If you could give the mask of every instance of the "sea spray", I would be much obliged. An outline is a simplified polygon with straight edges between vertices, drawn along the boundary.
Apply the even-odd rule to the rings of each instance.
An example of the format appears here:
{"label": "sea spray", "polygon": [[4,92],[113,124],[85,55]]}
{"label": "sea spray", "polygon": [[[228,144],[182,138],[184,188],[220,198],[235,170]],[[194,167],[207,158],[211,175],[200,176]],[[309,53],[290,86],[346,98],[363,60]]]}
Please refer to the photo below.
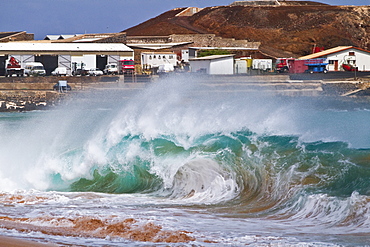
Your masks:
{"label": "sea spray", "polygon": [[[80,221],[103,223],[100,230],[95,229],[97,236],[110,226],[113,219],[123,223],[132,218],[144,227],[148,221],[167,228],[186,229],[194,240],[195,245],[228,245],[300,244],[324,246],[328,244],[360,245],[365,243],[370,228],[369,215],[369,133],[366,127],[370,119],[370,111],[360,108],[334,109],[333,103],[321,98],[298,98],[275,96],[263,92],[253,93],[236,90],[227,92],[213,91],[210,83],[169,78],[136,92],[122,90],[93,92],[55,110],[46,112],[29,112],[22,115],[5,114],[0,120],[0,133],[6,142],[0,142],[0,183],[4,205],[10,205],[5,212],[9,222],[21,221],[18,215],[27,215],[29,222],[67,222],[66,228]],[[71,244],[80,244],[86,241],[76,237]],[[115,245],[114,240],[107,239],[108,245]],[[46,212],[48,217],[40,216]]]}

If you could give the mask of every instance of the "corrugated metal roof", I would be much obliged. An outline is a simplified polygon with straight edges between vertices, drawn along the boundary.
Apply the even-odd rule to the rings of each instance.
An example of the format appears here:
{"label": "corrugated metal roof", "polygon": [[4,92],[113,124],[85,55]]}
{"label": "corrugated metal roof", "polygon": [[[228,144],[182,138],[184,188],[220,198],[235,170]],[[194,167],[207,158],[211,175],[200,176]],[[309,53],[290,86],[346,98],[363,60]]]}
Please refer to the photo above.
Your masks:
{"label": "corrugated metal roof", "polygon": [[202,50],[257,50],[259,49],[258,46],[254,46],[256,47],[189,47],[189,49]]}
{"label": "corrugated metal roof", "polygon": [[45,35],[47,36],[43,39],[46,40],[58,40],[60,37],[60,35]]}
{"label": "corrugated metal roof", "polygon": [[138,44],[137,43],[131,44],[127,44],[127,46],[132,47],[146,49],[158,50],[161,49],[170,48],[176,46],[189,44],[194,42],[179,42],[177,43],[156,43]]}
{"label": "corrugated metal roof", "polygon": [[165,54],[165,55],[169,54],[172,55],[170,54],[175,55],[177,54],[173,52],[153,52],[149,51],[147,52],[143,52],[140,54],[147,54],[151,55],[151,54],[155,55],[160,54]]}
{"label": "corrugated metal roof", "polygon": [[311,59],[318,58],[324,56],[330,55],[330,54],[338,52],[352,48],[356,48],[357,47],[349,46],[339,46],[334,48],[333,48],[319,52],[308,55],[301,57],[298,58],[301,59]]}
{"label": "corrugated metal roof", "polygon": [[233,57],[235,55],[233,54],[229,54],[227,55],[214,55],[202,57],[192,58],[188,59],[191,61],[198,60],[213,60],[223,58],[229,57]]}
{"label": "corrugated metal roof", "polygon": [[96,41],[102,39],[100,38],[84,38],[80,39],[72,41],[73,42],[77,43],[80,42],[91,42]]}
{"label": "corrugated metal roof", "polygon": [[82,34],[71,34],[67,35],[63,34],[65,35],[60,35],[61,40],[62,39],[66,39],[74,37],[81,35]]}
{"label": "corrugated metal roof", "polygon": [[72,51],[70,52],[79,51],[79,52],[84,51],[133,51],[132,49],[121,43],[46,43],[42,42],[38,43],[24,42],[10,42],[6,43],[0,43],[0,52],[9,51],[21,51],[28,52],[26,51],[34,52],[41,51],[45,52],[50,51]]}

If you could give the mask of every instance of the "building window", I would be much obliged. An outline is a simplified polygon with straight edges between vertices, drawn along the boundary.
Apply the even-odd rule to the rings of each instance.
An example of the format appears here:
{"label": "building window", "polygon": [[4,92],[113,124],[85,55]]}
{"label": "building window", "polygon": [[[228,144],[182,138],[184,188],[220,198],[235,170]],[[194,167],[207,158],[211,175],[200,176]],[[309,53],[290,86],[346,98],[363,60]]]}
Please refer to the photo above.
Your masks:
{"label": "building window", "polygon": [[173,55],[171,55],[170,54],[169,59],[173,59]]}
{"label": "building window", "polygon": [[156,59],[156,55],[154,55],[153,58]]}
{"label": "building window", "polygon": [[349,52],[349,56],[355,56],[355,52]]}
{"label": "building window", "polygon": [[150,61],[152,58],[151,54],[149,57]]}
{"label": "building window", "polygon": [[334,61],[336,60],[329,60],[329,64],[334,64]]}
{"label": "building window", "polygon": [[158,59],[161,59],[161,56],[159,54]]}

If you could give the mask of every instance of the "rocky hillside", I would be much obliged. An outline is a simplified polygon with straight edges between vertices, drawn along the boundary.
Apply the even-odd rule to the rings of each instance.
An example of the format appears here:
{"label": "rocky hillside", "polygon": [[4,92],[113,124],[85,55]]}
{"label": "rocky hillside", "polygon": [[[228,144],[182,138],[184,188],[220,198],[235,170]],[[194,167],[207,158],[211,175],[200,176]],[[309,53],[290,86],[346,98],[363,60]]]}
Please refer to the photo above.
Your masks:
{"label": "rocky hillside", "polygon": [[329,48],[341,45],[353,45],[370,50],[370,6],[334,6],[319,4],[300,5],[261,6],[257,5],[250,6],[235,5],[204,8],[191,16],[177,16],[183,9],[182,8],[171,10],[134,27],[124,30],[130,36],[162,35],[196,33],[213,33],[219,36],[227,38],[244,39],[261,42],[262,46],[288,51],[300,55],[310,54],[314,46]]}

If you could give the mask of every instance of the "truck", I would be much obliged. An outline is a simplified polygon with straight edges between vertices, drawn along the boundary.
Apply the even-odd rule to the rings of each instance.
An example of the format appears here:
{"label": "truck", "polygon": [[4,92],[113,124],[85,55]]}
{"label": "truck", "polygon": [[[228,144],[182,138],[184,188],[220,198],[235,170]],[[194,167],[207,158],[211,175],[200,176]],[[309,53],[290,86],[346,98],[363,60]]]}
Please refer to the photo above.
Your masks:
{"label": "truck", "polygon": [[281,59],[277,59],[275,68],[278,73],[288,72],[291,73],[295,74],[300,73],[327,73],[328,71],[326,67],[327,63],[326,59],[322,58],[314,59],[305,59],[283,58],[279,58]]}
{"label": "truck", "polygon": [[308,69],[304,72],[309,73],[327,73],[328,71],[325,66],[329,64],[326,61],[326,59],[306,59],[304,65],[308,66]]}
{"label": "truck", "polygon": [[104,74],[107,75],[117,75],[118,73],[118,67],[116,63],[110,63],[106,65],[103,71]]}
{"label": "truck", "polygon": [[21,66],[20,62],[12,56],[11,56],[6,60],[5,65],[5,76],[8,77],[8,76],[10,77],[14,75],[15,75],[18,77],[23,76],[24,74],[24,70]]}
{"label": "truck", "polygon": [[276,61],[275,70],[279,73],[284,73],[289,72],[289,62],[290,60],[294,60],[294,58],[278,58]]}
{"label": "truck", "polygon": [[135,72],[135,65],[134,60],[130,59],[119,60],[119,73],[122,74],[134,74]]}

